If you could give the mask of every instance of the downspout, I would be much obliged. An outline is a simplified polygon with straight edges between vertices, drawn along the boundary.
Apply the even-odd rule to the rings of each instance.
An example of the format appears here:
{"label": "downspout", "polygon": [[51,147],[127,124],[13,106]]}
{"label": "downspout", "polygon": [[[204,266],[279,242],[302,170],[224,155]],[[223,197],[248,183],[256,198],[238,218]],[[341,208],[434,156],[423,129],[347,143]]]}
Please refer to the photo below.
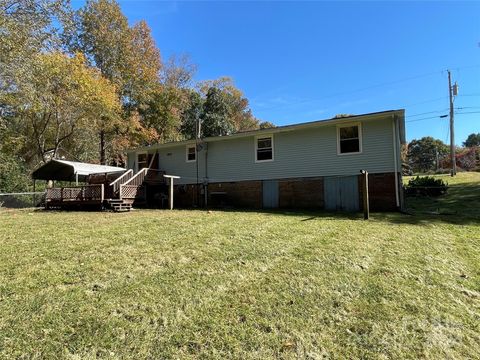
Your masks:
{"label": "downspout", "polygon": [[397,149],[397,145],[396,124],[396,120],[395,116],[392,116],[393,144],[394,161],[395,181],[395,191],[396,205],[398,209],[400,206],[399,197],[399,193],[398,172],[398,166]]}

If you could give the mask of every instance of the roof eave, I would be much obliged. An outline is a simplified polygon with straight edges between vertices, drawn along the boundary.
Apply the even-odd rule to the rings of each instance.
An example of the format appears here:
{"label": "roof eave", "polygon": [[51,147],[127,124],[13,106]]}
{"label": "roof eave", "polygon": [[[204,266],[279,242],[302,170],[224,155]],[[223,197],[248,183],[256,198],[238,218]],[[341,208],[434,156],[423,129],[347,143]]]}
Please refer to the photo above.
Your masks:
{"label": "roof eave", "polygon": [[[404,118],[404,109],[398,109],[396,110],[391,110],[365,114],[356,115],[345,117],[328,119],[296,124],[281,126],[278,127],[240,132],[234,134],[222,136],[208,137],[202,139],[203,142],[212,142],[230,139],[246,137],[267,134],[271,134],[315,127],[330,125],[344,122],[361,121],[367,119],[365,118],[372,119],[382,117],[391,114],[392,116],[399,115]],[[193,144],[197,141],[194,139],[181,141],[157,144],[127,150],[127,152],[135,152],[153,150],[184,145]]]}

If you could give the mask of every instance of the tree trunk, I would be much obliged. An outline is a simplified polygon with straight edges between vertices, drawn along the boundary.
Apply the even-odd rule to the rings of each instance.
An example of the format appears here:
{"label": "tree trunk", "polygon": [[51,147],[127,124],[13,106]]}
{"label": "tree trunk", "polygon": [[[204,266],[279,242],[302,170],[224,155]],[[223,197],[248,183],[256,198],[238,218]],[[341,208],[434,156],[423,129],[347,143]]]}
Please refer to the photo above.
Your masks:
{"label": "tree trunk", "polygon": [[101,165],[105,165],[106,161],[105,156],[105,133],[102,129],[102,131],[100,131],[100,163]]}

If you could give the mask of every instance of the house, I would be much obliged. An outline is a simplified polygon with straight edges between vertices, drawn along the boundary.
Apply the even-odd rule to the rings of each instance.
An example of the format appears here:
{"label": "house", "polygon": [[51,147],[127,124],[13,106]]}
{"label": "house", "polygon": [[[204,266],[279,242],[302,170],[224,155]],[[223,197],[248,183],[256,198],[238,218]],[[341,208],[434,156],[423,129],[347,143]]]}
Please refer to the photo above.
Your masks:
{"label": "house", "polygon": [[[175,206],[226,206],[254,208],[311,208],[333,210],[359,211],[362,207],[362,191],[360,171],[365,169],[369,174],[369,194],[370,208],[375,211],[389,211],[401,208],[403,201],[401,182],[401,144],[405,143],[404,109],[386,111],[310,122],[201,139],[160,144],[129,150],[127,167],[134,173],[146,168],[178,176],[174,188]],[[146,182],[147,199],[150,204],[158,205],[165,193],[164,184],[150,185]]]}

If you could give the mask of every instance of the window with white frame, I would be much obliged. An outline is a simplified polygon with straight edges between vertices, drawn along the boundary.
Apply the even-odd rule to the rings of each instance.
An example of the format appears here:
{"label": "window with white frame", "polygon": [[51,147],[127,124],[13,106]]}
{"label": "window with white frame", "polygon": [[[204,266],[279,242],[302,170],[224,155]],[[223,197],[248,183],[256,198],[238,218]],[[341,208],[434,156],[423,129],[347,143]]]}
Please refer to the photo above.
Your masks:
{"label": "window with white frame", "polygon": [[196,146],[194,145],[187,145],[186,150],[186,162],[195,162],[196,160]]}
{"label": "window with white frame", "polygon": [[256,137],[255,143],[256,151],[256,162],[271,161],[273,160],[273,136],[271,135],[266,135],[264,136],[260,136]]}
{"label": "window with white frame", "polygon": [[138,152],[137,157],[138,170],[140,170],[144,168],[148,167],[148,158],[147,153],[139,153]]}
{"label": "window with white frame", "polygon": [[360,124],[351,124],[347,125],[337,126],[337,150],[339,155],[344,154],[353,154],[362,152],[362,143],[361,128]]}

